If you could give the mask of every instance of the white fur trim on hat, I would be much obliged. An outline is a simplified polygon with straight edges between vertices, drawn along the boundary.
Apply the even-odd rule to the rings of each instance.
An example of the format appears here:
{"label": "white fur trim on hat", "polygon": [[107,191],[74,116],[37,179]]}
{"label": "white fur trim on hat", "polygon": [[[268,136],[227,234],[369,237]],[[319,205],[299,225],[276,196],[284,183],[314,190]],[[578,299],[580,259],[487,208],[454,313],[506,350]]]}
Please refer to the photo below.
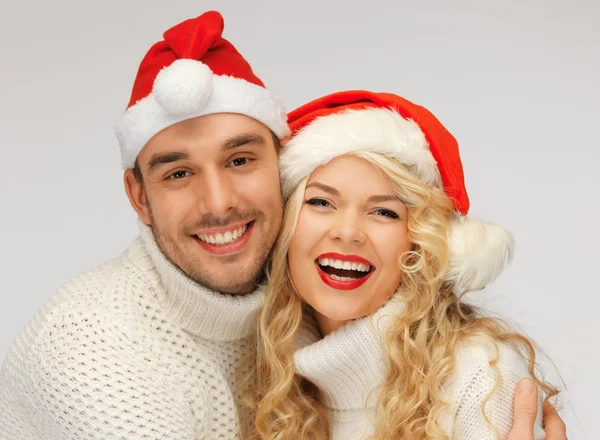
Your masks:
{"label": "white fur trim on hat", "polygon": [[441,187],[441,179],[436,162],[430,151],[425,136],[416,122],[404,118],[394,110],[385,108],[370,108],[362,110],[351,110],[318,118],[298,132],[285,146],[281,154],[280,163],[283,197],[288,197],[301,180],[310,175],[318,167],[341,155],[357,151],[377,152],[397,159],[410,168],[426,185],[435,185]]}
{"label": "white fur trim on hat", "polygon": [[456,219],[451,223],[448,240],[450,254],[449,269],[445,279],[454,285],[458,291],[480,290],[497,278],[511,260],[513,255],[514,241],[510,232],[499,226],[462,217]]}
{"label": "white fur trim on hat", "polygon": [[[205,105],[196,111],[188,113],[171,113],[159,103],[158,98],[163,104],[169,102],[166,106],[177,111],[178,105],[171,102],[162,91],[179,87],[180,78],[167,75],[168,82],[177,80],[177,84],[156,84],[161,92],[159,98],[152,93],[129,108],[121,117],[116,128],[116,134],[120,145],[122,164],[124,168],[132,168],[139,153],[150,139],[165,128],[182,121],[200,116],[218,113],[233,113],[246,115],[262,123],[275,133],[280,139],[289,134],[286,112],[280,100],[267,89],[251,83],[243,79],[221,75],[212,75],[213,85],[212,94]],[[194,106],[187,101],[189,96],[185,92],[180,95],[184,101],[180,108],[189,108]]]}

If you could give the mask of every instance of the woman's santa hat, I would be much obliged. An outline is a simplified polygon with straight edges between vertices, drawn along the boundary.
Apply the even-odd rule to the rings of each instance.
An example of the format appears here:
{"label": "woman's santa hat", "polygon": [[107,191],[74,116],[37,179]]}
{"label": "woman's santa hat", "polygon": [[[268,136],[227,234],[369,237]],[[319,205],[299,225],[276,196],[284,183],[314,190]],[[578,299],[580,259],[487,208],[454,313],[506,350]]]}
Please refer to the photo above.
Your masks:
{"label": "woman's santa hat", "polygon": [[288,116],[292,137],[283,150],[280,161],[283,195],[287,198],[302,179],[310,175],[318,167],[341,155],[358,151],[368,151],[380,153],[404,163],[425,185],[442,188],[452,201],[457,215],[452,221],[448,238],[450,253],[450,267],[446,279],[460,290],[476,290],[482,288],[497,277],[511,259],[514,242],[510,233],[503,228],[466,218],[469,208],[469,203],[457,141],[428,110],[396,95],[363,91],[347,91],[325,96],[309,103],[291,112]]}
{"label": "woman's santa hat", "polygon": [[195,117],[217,113],[235,113],[248,116],[262,123],[281,139],[289,134],[285,110],[279,99],[266,89],[263,83],[253,72],[251,67],[231,43],[222,37],[224,22],[219,12],[210,11],[196,18],[187,20],[166,31],[163,36],[164,40],[153,45],[140,64],[127,110],[120,119],[116,128],[116,134],[120,145],[123,168],[132,168],[139,152],[154,135],[171,125]]}

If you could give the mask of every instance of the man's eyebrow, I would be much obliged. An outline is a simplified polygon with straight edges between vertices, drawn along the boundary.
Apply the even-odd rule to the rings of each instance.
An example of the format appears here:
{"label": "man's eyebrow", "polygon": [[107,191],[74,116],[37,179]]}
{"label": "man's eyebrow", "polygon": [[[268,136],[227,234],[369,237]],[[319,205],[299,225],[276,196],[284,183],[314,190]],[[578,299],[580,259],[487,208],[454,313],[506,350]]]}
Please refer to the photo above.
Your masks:
{"label": "man's eyebrow", "polygon": [[401,202],[404,203],[402,199],[396,195],[392,194],[387,194],[389,195],[374,195],[370,196],[367,200],[368,202],[379,203],[389,201]]}
{"label": "man's eyebrow", "polygon": [[154,154],[151,158],[148,165],[148,169],[149,171],[161,164],[166,164],[182,160],[188,160],[190,156],[187,152],[183,151],[177,151],[179,152],[158,153]]}
{"label": "man's eyebrow", "polygon": [[265,144],[266,142],[265,138],[259,134],[255,133],[245,133],[240,135],[233,137],[224,142],[221,148],[222,151],[226,151],[240,147],[249,144]]}
{"label": "man's eyebrow", "polygon": [[306,188],[314,187],[322,190],[323,191],[335,196],[340,196],[340,192],[336,189],[330,186],[317,182],[312,182],[307,185]]}

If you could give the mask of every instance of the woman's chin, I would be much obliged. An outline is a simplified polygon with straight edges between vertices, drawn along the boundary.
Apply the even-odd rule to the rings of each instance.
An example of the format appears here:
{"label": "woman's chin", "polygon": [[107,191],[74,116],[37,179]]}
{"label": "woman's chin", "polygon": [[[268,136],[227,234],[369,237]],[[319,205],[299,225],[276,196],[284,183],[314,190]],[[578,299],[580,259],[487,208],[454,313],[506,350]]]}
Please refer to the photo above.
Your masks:
{"label": "woman's chin", "polygon": [[368,315],[368,312],[364,312],[361,308],[355,308],[349,307],[350,308],[331,307],[333,308],[326,307],[321,308],[315,308],[315,311],[323,318],[329,321],[342,321],[344,322],[354,320]]}

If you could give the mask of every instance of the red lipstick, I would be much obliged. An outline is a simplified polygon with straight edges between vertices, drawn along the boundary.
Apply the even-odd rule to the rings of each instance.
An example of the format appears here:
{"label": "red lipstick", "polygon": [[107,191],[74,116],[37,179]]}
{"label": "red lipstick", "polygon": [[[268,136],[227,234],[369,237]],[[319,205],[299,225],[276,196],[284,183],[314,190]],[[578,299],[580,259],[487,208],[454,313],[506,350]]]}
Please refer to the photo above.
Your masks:
{"label": "red lipstick", "polygon": [[[344,255],[336,253],[326,253],[319,256],[316,261],[317,271],[323,282],[330,287],[339,290],[352,290],[356,289],[362,285],[368,280],[375,270],[374,265],[366,259],[356,255]],[[323,271],[318,263],[318,260],[323,258],[360,263],[371,266],[371,270],[368,274],[361,278],[345,281],[333,279],[330,275]]]}

